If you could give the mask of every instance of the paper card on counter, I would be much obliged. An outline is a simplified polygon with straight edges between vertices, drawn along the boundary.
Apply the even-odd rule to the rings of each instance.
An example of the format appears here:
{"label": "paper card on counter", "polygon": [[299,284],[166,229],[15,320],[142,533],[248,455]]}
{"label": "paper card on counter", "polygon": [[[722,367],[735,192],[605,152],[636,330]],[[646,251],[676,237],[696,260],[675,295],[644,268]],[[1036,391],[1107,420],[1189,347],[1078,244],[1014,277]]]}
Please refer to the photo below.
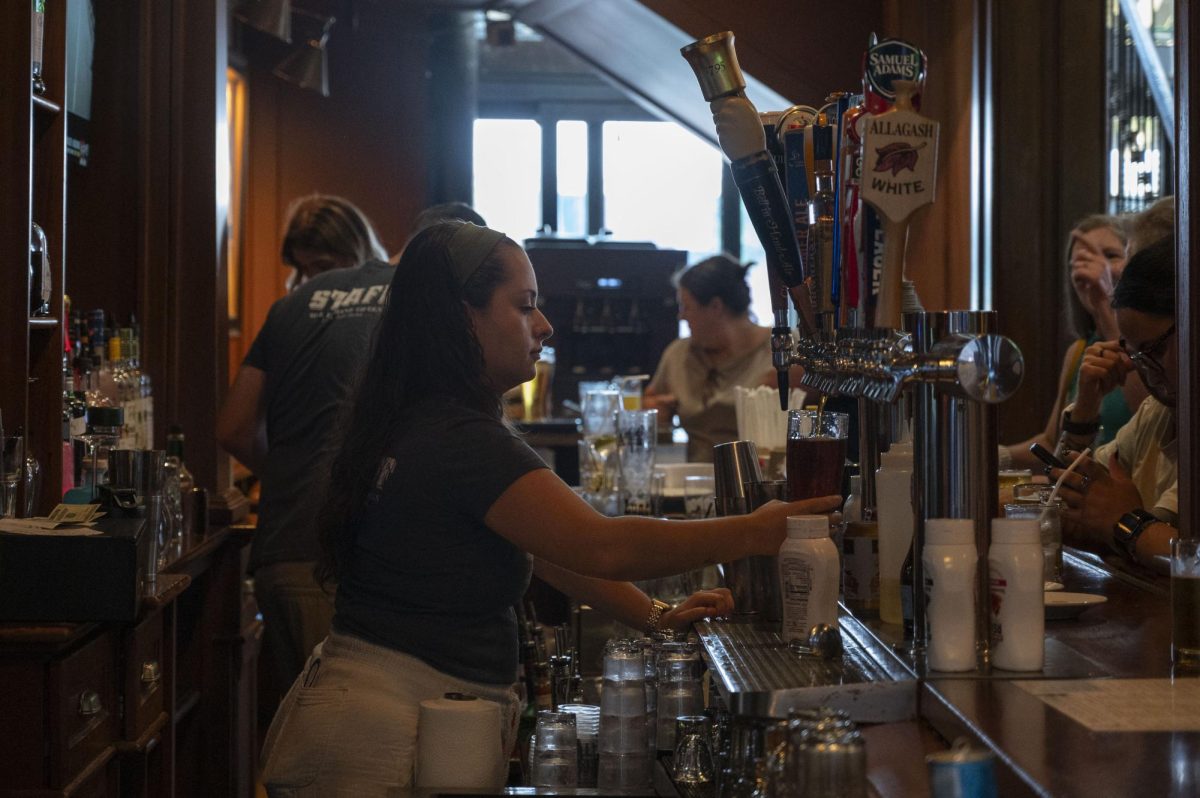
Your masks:
{"label": "paper card on counter", "polygon": [[1147,732],[1200,731],[1200,684],[1194,679],[1175,679],[1032,680],[1016,682],[1017,687],[1035,696],[1093,732]]}
{"label": "paper card on counter", "polygon": [[51,521],[46,518],[28,518],[26,519],[0,519],[0,532],[31,535],[70,536],[90,536],[102,534],[101,530],[95,528],[90,525],[73,525],[65,526],[58,522]]}
{"label": "paper card on counter", "polygon": [[101,506],[97,504],[63,504],[59,503],[49,514],[48,519],[53,522],[72,524],[80,524],[89,522],[102,515]]}

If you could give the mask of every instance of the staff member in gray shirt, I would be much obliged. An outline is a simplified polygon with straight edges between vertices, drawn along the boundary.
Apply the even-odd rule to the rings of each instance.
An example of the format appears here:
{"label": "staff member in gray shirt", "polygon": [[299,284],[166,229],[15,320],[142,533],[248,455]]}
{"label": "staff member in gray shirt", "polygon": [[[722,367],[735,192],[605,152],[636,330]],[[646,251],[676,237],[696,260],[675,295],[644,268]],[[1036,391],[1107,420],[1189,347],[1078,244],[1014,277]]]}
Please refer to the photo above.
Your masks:
{"label": "staff member in gray shirt", "polygon": [[256,473],[261,482],[257,529],[251,544],[250,570],[254,574],[256,599],[264,619],[264,646],[275,665],[281,687],[288,685],[300,671],[312,647],[327,635],[333,612],[332,595],[317,584],[312,572],[319,553],[316,518],[323,500],[330,463],[337,446],[336,421],[362,370],[372,333],[384,308],[393,271],[369,221],[352,203],[336,196],[312,195],[296,201],[289,210],[282,248],[282,260],[296,270],[288,280],[289,294],[275,303],[245,358],[218,419],[217,437],[223,448]]}

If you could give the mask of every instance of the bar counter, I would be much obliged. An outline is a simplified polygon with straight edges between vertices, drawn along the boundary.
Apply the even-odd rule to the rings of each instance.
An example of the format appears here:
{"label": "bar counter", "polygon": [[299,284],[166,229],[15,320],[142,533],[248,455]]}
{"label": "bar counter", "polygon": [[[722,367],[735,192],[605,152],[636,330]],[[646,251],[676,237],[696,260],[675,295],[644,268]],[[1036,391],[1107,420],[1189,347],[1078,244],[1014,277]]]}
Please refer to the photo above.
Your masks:
{"label": "bar counter", "polygon": [[[789,707],[825,703],[847,710],[864,725],[872,786],[881,797],[929,793],[920,756],[961,736],[995,755],[997,785],[1001,796],[1200,795],[1200,679],[1182,677],[1171,684],[1169,583],[1166,578],[1130,569],[1117,561],[1070,549],[1066,550],[1064,583],[1068,592],[1102,594],[1108,601],[1085,609],[1077,618],[1046,621],[1046,667],[1032,674],[1001,671],[948,674],[926,671],[912,660],[896,626],[844,614],[843,633],[847,649],[846,670],[865,671],[868,682],[882,676],[893,684],[871,691],[857,677],[840,679],[845,684],[816,687],[792,670],[764,665],[764,660],[787,658],[774,634],[775,646],[764,643],[759,628],[749,624],[701,624],[699,630],[716,683],[733,711],[782,717]],[[1174,711],[1174,731],[1144,731],[1156,698],[1163,701],[1158,711]],[[1089,720],[1083,722],[1049,705],[1061,701]],[[1103,701],[1115,699],[1123,712],[1106,714]],[[736,657],[728,654],[733,640],[747,640]],[[900,717],[907,705],[914,717]],[[897,693],[912,695],[907,704]]]}

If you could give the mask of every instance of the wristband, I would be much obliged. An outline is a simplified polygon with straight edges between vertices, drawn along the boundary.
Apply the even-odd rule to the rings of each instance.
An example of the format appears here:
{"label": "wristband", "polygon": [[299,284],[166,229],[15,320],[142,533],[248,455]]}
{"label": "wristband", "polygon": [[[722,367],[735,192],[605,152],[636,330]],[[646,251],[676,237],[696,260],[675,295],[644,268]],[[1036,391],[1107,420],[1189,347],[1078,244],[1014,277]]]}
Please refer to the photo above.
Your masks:
{"label": "wristband", "polygon": [[1099,431],[1101,425],[1098,419],[1088,422],[1079,422],[1073,421],[1068,414],[1062,421],[1062,429],[1066,432],[1073,435],[1093,435]]}

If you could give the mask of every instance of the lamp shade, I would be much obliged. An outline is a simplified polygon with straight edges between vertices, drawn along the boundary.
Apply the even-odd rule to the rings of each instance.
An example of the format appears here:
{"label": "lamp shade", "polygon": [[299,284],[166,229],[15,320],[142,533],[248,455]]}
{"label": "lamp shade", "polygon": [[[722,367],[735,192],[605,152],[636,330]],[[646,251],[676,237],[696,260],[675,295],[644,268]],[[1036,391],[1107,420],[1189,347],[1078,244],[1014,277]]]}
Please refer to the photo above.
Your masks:
{"label": "lamp shade", "polygon": [[329,96],[326,54],[323,46],[316,46],[311,42],[307,42],[304,46],[292,52],[275,67],[273,74],[282,79],[306,89],[316,91],[323,96]]}
{"label": "lamp shade", "polygon": [[[337,20],[333,17],[318,17],[310,12],[299,10],[296,12],[303,17],[312,17],[314,35],[307,38],[304,44],[284,58],[272,71],[275,76],[304,88],[315,91],[326,97],[329,96],[328,75],[325,46],[328,39],[330,29]],[[318,33],[315,25],[319,25]]]}
{"label": "lamp shade", "polygon": [[235,16],[246,25],[273,36],[287,43],[291,43],[291,0],[246,0],[234,12]]}

